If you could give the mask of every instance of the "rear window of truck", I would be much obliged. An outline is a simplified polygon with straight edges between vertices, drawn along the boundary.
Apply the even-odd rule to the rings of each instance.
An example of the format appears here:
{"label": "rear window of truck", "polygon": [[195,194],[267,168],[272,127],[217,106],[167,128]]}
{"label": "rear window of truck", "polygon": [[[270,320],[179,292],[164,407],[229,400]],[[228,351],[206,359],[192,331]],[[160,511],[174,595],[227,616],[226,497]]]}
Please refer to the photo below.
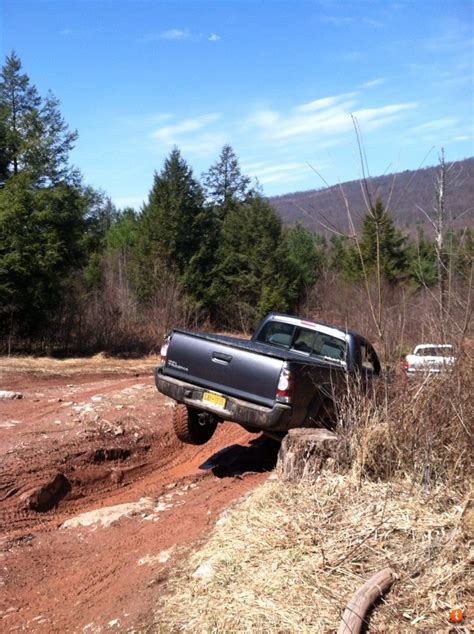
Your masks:
{"label": "rear window of truck", "polygon": [[329,334],[306,328],[286,323],[273,321],[269,321],[264,327],[257,337],[257,341],[300,353],[303,355],[321,357],[327,359],[345,363],[347,350],[347,346],[345,341]]}

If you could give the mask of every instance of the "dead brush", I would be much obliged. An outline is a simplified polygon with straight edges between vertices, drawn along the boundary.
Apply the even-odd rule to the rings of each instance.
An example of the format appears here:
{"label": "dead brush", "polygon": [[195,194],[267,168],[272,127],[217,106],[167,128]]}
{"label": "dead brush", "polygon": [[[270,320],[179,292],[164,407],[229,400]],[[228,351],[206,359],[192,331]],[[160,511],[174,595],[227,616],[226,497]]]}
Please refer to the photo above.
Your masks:
{"label": "dead brush", "polygon": [[346,471],[351,470],[360,477],[367,477],[374,480],[390,480],[394,478],[408,478],[415,484],[422,484],[426,490],[436,483],[444,482],[447,486],[464,490],[472,473],[472,422],[474,418],[474,401],[472,397],[473,372],[471,360],[465,356],[460,358],[453,371],[413,378],[398,377],[392,381],[382,380],[368,391],[360,390],[360,386],[349,387],[338,408],[338,432],[340,441],[335,463],[338,470]]}
{"label": "dead brush", "polygon": [[[469,598],[473,589],[469,581],[469,544],[463,517],[467,502],[463,497],[447,506],[445,486],[434,487],[429,497],[406,482],[386,482],[360,481],[351,474],[341,475],[325,470],[316,481],[291,485],[271,480],[219,520],[208,542],[172,573],[167,588],[157,607],[156,630],[160,632],[250,632],[327,633],[336,631],[347,602],[357,588],[376,572],[388,566],[395,570],[398,579],[371,616],[368,632],[402,632],[416,630],[424,632],[447,631],[450,609],[469,610]],[[201,577],[196,571],[204,568],[207,574]],[[462,625],[454,631],[468,632]]]}

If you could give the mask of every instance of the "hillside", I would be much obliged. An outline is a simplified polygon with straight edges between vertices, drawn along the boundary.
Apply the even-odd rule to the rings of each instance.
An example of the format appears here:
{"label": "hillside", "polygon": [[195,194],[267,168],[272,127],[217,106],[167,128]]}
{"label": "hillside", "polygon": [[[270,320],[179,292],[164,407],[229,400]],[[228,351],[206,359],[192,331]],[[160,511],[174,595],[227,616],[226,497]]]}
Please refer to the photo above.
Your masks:
{"label": "hillside", "polygon": [[[318,190],[303,191],[269,198],[270,202],[279,213],[286,225],[299,221],[312,230],[321,233],[328,233],[323,224],[342,232],[348,232],[347,212],[341,189],[347,199],[356,227],[360,224],[360,220],[366,212],[362,189],[362,182],[358,180]],[[409,233],[414,232],[419,225],[427,235],[431,233],[430,223],[418,207],[423,208],[427,213],[432,213],[435,203],[435,185],[438,167],[434,167],[370,178],[369,187],[374,197],[380,195],[386,204],[390,201],[389,208],[398,226]],[[446,182],[446,207],[451,214],[453,227],[457,229],[474,225],[474,156],[467,159],[449,164]]]}

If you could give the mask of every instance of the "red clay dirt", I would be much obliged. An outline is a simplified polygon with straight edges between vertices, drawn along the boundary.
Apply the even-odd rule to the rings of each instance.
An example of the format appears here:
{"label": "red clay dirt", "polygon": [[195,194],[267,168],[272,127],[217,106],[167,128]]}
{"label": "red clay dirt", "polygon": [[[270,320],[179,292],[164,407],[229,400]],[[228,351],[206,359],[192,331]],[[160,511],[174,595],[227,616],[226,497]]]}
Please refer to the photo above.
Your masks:
{"label": "red clay dirt", "polygon": [[23,393],[22,400],[0,399],[0,632],[75,632],[142,631],[160,619],[153,613],[170,569],[207,533],[224,509],[265,480],[276,461],[277,445],[272,441],[250,434],[232,423],[221,424],[213,438],[202,447],[183,445],[173,435],[171,420],[172,402],[157,392],[153,380],[154,362],[136,364],[108,364],[105,372],[97,359],[91,364],[84,360],[72,369],[58,362],[44,370],[35,362],[33,372],[5,360],[0,363],[0,389]]}

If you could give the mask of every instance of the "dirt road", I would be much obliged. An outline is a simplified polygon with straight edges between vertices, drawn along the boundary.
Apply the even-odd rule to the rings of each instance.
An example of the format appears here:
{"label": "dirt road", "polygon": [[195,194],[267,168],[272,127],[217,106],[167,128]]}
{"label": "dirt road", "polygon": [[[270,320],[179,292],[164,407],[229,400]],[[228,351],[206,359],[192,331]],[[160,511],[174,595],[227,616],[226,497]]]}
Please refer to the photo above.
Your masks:
{"label": "dirt road", "polygon": [[277,448],[273,442],[249,434],[236,425],[222,424],[210,442],[202,447],[185,446],[175,439],[171,425],[171,402],[156,391],[151,374],[156,361],[138,364],[97,360],[69,362],[21,363],[5,360],[0,361],[0,390],[20,392],[22,399],[0,399],[0,632],[94,632],[143,630],[153,622],[153,610],[171,568],[202,538],[225,508],[268,477],[268,471],[275,465]]}

